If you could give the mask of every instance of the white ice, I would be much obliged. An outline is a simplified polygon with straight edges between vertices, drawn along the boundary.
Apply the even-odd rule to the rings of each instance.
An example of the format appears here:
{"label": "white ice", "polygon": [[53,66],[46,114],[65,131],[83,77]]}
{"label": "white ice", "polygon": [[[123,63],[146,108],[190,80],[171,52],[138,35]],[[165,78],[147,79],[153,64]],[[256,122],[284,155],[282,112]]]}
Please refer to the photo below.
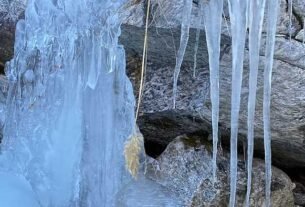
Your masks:
{"label": "white ice", "polygon": [[199,13],[197,23],[197,27],[198,27],[196,31],[195,43],[194,52],[194,56],[193,73],[193,78],[197,77],[196,76],[197,60],[197,55],[199,47],[200,32],[201,28],[200,29],[202,22],[204,13],[203,15],[203,0],[199,0],[198,3],[199,12],[197,13]]}
{"label": "white ice", "polygon": [[[7,74],[9,81],[9,87],[7,105],[7,118],[5,122],[4,137],[1,149],[0,173],[15,175],[7,180],[7,176],[0,176],[0,186],[8,185],[14,187],[11,180],[24,191],[24,195],[17,194],[16,189],[12,189],[15,199],[21,202],[25,200],[21,207],[33,207],[37,204],[26,205],[27,200],[23,197],[28,196],[29,202],[38,202],[40,207],[51,207],[90,206],[110,207],[115,204],[116,194],[130,178],[127,174],[124,167],[123,147],[125,140],[131,133],[134,121],[134,98],[131,85],[125,73],[125,53],[123,47],[118,44],[121,23],[118,12],[124,2],[123,0],[114,1],[110,0],[97,1],[93,0],[59,0],[55,1],[43,0],[29,0],[25,14],[25,19],[18,22],[16,30],[15,51],[14,57],[7,65]],[[6,191],[0,190],[0,204],[12,201]],[[8,206],[0,205],[2,207],[13,207],[13,204]]]}
{"label": "white ice", "polygon": [[35,194],[30,185],[25,178],[17,175],[13,175],[12,173],[4,172],[0,172],[1,181],[0,196],[0,203],[1,207],[21,207],[19,206],[26,207],[40,207],[40,206],[37,199]]}
{"label": "white ice", "polygon": [[223,0],[212,0],[214,1],[209,1],[204,4],[204,20],[205,24],[206,40],[208,49],[209,57],[210,79],[210,92],[212,107],[212,115],[213,151],[213,177],[215,182],[216,176],[217,162],[216,158],[217,158],[218,134],[219,108],[219,67],[220,51],[221,29],[222,22],[223,4]]}
{"label": "white ice", "polygon": [[231,105],[231,139],[230,150],[231,154],[230,163],[230,207],[235,207],[236,195],[237,173],[237,148],[238,130],[238,126],[240,106],[241,87],[242,83],[243,65],[243,61],[245,44],[247,23],[248,0],[242,0],[244,1],[236,0],[228,0],[229,8],[231,28],[232,42],[232,56],[233,61],[232,66],[232,82]]}
{"label": "white ice", "polygon": [[252,169],[254,142],[254,127],[255,119],[254,121],[255,111],[256,95],[257,85],[257,81],[259,62],[259,54],[261,37],[263,22],[264,17],[265,5],[266,0],[254,0],[249,2],[249,19],[248,17],[249,23],[249,60],[250,64],[249,81],[248,111],[247,123],[248,127],[248,133],[247,140],[248,138],[247,166],[248,176],[247,185],[247,189],[245,205],[246,207],[250,206],[249,200],[250,198],[252,182]]}
{"label": "white ice", "polygon": [[174,70],[173,92],[173,107],[175,110],[176,106],[177,86],[178,78],[180,73],[181,67],[183,60],[188,41],[189,37],[189,32],[191,20],[191,16],[192,6],[193,1],[191,0],[184,0],[184,5],[182,15],[181,31],[180,44],[177,54],[176,60],[176,64]]}
{"label": "white ice", "polygon": [[264,81],[264,87],[263,110],[264,132],[265,163],[265,179],[266,179],[265,183],[266,199],[265,206],[267,207],[271,206],[271,178],[272,174],[271,169],[271,143],[270,112],[271,90],[271,80],[272,76],[273,60],[275,40],[276,29],[278,13],[279,8],[279,4],[278,0],[267,0],[267,32],[266,47],[265,56]]}

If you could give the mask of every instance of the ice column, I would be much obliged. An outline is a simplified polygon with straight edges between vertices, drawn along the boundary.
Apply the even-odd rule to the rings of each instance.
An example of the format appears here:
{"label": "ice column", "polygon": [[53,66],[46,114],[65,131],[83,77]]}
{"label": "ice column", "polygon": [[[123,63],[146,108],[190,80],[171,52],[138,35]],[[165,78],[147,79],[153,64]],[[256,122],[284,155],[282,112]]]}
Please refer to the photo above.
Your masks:
{"label": "ice column", "polygon": [[223,0],[213,0],[208,2],[204,4],[204,17],[206,37],[207,44],[209,56],[210,80],[210,93],[212,106],[212,110],[213,146],[213,177],[215,182],[216,177],[216,173],[217,165],[216,161],[217,155],[218,133],[219,108],[219,67],[220,51],[221,29],[222,20],[223,4]]}
{"label": "ice column", "polygon": [[270,115],[270,111],[271,89],[271,82],[272,74],[273,60],[275,40],[276,29],[278,13],[279,4],[278,0],[267,0],[267,32],[266,47],[265,56],[264,81],[264,89],[263,110],[264,132],[264,137],[265,159],[265,176],[266,182],[265,186],[266,196],[266,207],[271,206],[270,195],[271,197],[271,178],[272,174],[271,169],[271,148]]}
{"label": "ice column", "polygon": [[261,37],[263,21],[264,17],[265,5],[265,0],[254,0],[249,2],[249,19],[248,17],[249,23],[249,60],[250,64],[249,83],[248,109],[248,117],[247,121],[248,127],[248,135],[247,137],[248,141],[247,164],[248,173],[247,190],[245,206],[247,207],[250,205],[249,201],[251,192],[252,180],[252,170],[254,135],[254,127],[255,107],[256,99],[257,81],[259,62],[259,53]]}
{"label": "ice column", "polygon": [[200,34],[201,26],[203,18],[203,0],[199,0],[198,4],[199,10],[198,14],[199,13],[198,17],[199,15],[198,22],[197,27],[198,27],[196,31],[195,43],[194,52],[194,57],[193,74],[193,78],[197,77],[196,76],[197,60],[197,56],[199,45]]}
{"label": "ice column", "polygon": [[176,64],[174,69],[174,73],[173,92],[173,107],[175,110],[176,104],[177,88],[177,84],[180,71],[188,41],[189,37],[189,32],[191,20],[191,16],[192,6],[193,1],[191,0],[184,0],[184,4],[182,16],[181,30],[180,45],[177,54],[176,60]]}
{"label": "ice column", "polygon": [[232,54],[233,58],[232,69],[232,82],[231,105],[231,143],[230,150],[231,154],[230,163],[230,207],[235,207],[236,193],[237,171],[237,149],[238,127],[240,104],[241,87],[242,83],[243,63],[244,51],[246,35],[248,3],[248,0],[228,0],[231,26],[232,42]]}

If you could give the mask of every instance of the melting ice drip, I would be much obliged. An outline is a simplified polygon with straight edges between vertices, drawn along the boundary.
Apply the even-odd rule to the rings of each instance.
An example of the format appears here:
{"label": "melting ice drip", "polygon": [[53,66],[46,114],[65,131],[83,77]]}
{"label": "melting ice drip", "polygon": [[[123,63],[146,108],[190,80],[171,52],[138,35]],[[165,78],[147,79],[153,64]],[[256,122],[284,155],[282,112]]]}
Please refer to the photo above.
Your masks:
{"label": "melting ice drip", "polygon": [[6,65],[6,71],[9,81],[9,90],[7,103],[8,113],[0,159],[1,206],[9,207],[20,206],[21,202],[23,207],[48,206],[54,207],[61,206],[101,206],[109,207],[113,206],[116,193],[124,183],[125,170],[122,152],[125,138],[131,133],[134,121],[134,99],[131,85],[125,74],[125,53],[122,46],[118,45],[118,37],[120,33],[120,23],[118,12],[124,0],[29,0],[25,14],[25,19],[18,22],[16,30],[15,51],[14,58]]}
{"label": "melting ice drip", "polygon": [[[271,170],[271,159],[270,116],[271,76],[272,72],[276,27],[278,8],[279,3],[278,0],[268,0],[266,5],[266,0],[228,0],[232,39],[232,83],[231,106],[231,146],[230,173],[230,207],[235,206],[236,198],[237,168],[237,151],[238,129],[243,68],[243,59],[247,34],[247,28],[249,28],[249,52],[250,68],[249,89],[248,112],[248,185],[245,205],[250,206],[249,200],[251,189],[254,131],[254,118],[256,95],[258,67],[259,63],[259,53],[263,19],[265,10],[265,3],[267,8],[267,32],[265,58],[266,57],[264,73],[264,97],[263,110],[264,132],[265,157],[266,169],[265,176],[266,174],[266,206],[270,206]],[[203,15],[205,25],[206,39],[209,56],[212,114],[213,138],[213,175],[214,179],[216,175],[216,164],[218,133],[219,105],[219,70],[220,42],[223,5],[223,0],[213,0],[211,1],[199,0],[199,5],[201,14],[197,21],[199,26]],[[174,109],[176,104],[177,82],[188,39],[191,20],[191,12],[190,5],[193,1],[185,1],[184,11],[182,20],[180,46],[177,56],[176,65],[174,71],[174,82],[173,89]],[[198,32],[197,30],[195,49],[194,68],[196,65],[196,59],[198,43]],[[290,0],[290,14],[292,10],[292,0]],[[291,19],[289,31],[291,34]]]}

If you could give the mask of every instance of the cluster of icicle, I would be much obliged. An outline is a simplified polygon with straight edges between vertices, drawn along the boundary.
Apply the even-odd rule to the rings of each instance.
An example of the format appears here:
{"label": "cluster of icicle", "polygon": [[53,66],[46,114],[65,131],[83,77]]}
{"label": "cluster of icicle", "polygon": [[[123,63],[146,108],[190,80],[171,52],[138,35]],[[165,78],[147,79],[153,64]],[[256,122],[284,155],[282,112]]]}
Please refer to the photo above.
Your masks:
{"label": "cluster of icicle", "polygon": [[125,53],[123,47],[118,44],[121,22],[118,11],[122,6],[125,0],[29,0],[25,13],[25,19],[18,22],[16,30],[15,49],[15,56],[6,66],[6,71],[9,81],[9,88],[7,104],[7,117],[0,157],[1,206],[13,207],[60,206],[91,206],[108,207],[115,206],[115,196],[117,192],[129,178],[124,167],[123,147],[126,139],[132,132],[134,120],[134,98],[131,84],[125,73]]}
{"label": "cluster of icicle", "polygon": [[[279,0],[228,0],[229,11],[232,42],[232,83],[231,106],[231,135],[230,184],[230,207],[235,206],[236,200],[237,166],[237,153],[238,127],[243,68],[243,61],[246,40],[248,34],[249,46],[249,58],[250,64],[248,110],[248,146],[247,159],[248,174],[247,191],[245,203],[246,207],[250,205],[249,201],[251,190],[252,169],[254,134],[254,119],[258,71],[259,63],[259,54],[264,15],[266,6],[267,22],[266,32],[267,31],[265,56],[264,81],[264,93],[263,110],[264,132],[265,158],[265,181],[266,179],[265,191],[266,197],[265,206],[270,206],[271,170],[270,106],[271,80],[275,39],[277,16],[279,4]],[[199,0],[199,26],[204,19],[206,38],[209,56],[210,80],[210,89],[212,108],[213,156],[213,177],[215,182],[217,165],[216,165],[218,134],[219,106],[219,69],[221,30],[223,9],[223,0]],[[181,32],[180,47],[177,54],[176,65],[174,70],[173,101],[174,109],[176,105],[177,81],[188,40],[191,20],[192,0],[184,0],[184,6],[182,19]],[[196,59],[200,30],[198,29],[196,35],[194,66],[194,75],[196,67]]]}

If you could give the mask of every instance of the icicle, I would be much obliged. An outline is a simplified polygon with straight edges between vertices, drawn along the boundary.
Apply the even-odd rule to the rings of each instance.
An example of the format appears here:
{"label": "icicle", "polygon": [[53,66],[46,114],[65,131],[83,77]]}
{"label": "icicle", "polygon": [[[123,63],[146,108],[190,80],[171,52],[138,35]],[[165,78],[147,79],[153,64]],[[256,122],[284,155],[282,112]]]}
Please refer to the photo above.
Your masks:
{"label": "icicle", "polygon": [[303,44],[305,44],[305,21],[304,19],[303,26]]}
{"label": "icicle", "polygon": [[197,59],[197,56],[199,44],[200,33],[200,29],[198,28],[196,32],[195,46],[194,49],[194,58],[193,73],[193,78],[197,77],[196,76]]}
{"label": "icicle", "polygon": [[248,159],[247,163],[248,173],[247,190],[245,206],[247,207],[250,205],[249,201],[251,192],[252,170],[253,153],[254,133],[254,125],[255,107],[256,97],[257,83],[257,79],[259,63],[259,52],[261,36],[263,21],[264,17],[265,3],[266,0],[254,0],[249,2],[249,52],[250,71],[249,76],[249,85],[248,108],[248,146],[247,159]]}
{"label": "icicle", "polygon": [[196,33],[195,45],[194,50],[194,57],[193,74],[193,78],[197,77],[196,76],[197,59],[198,47],[199,47],[200,31],[202,29],[200,29],[202,21],[203,13],[202,8],[203,10],[203,0],[199,0],[198,4],[199,6],[199,16],[198,25],[197,25],[198,27]]}
{"label": "icicle", "polygon": [[192,4],[192,0],[184,0],[184,6],[182,16],[181,33],[180,42],[180,46],[177,55],[176,59],[176,63],[174,71],[174,75],[173,92],[173,107],[175,110],[176,104],[177,84],[177,83],[183,59],[187,45],[189,37],[189,31],[191,19]]}
{"label": "icicle", "polygon": [[204,18],[205,24],[206,38],[209,56],[210,80],[210,89],[212,108],[212,117],[213,139],[213,176],[214,182],[216,179],[216,173],[217,165],[216,161],[217,154],[218,132],[219,108],[219,66],[220,50],[221,30],[222,18],[223,4],[223,0],[214,0],[210,1],[204,5]]}
{"label": "icicle", "polygon": [[274,49],[275,41],[276,27],[277,23],[278,9],[279,5],[278,0],[268,0],[267,23],[267,35],[266,44],[265,59],[266,59],[264,71],[264,92],[263,109],[264,131],[264,136],[265,158],[265,176],[266,182],[265,186],[266,196],[266,207],[271,206],[270,195],[271,197],[271,178],[272,174],[271,169],[271,148],[270,125],[270,110],[271,88],[271,82],[273,62]]}
{"label": "icicle", "polygon": [[231,106],[231,142],[230,147],[231,149],[230,169],[230,205],[231,207],[235,206],[236,194],[237,170],[237,146],[238,126],[240,106],[240,100],[242,80],[244,50],[246,34],[247,18],[247,14],[248,0],[228,0],[231,26],[232,42],[232,56],[233,61],[232,70],[232,83]]}
{"label": "icicle", "polygon": [[293,0],[288,0],[288,2],[289,6],[288,4],[289,9],[288,7],[289,17],[289,41],[291,44],[292,32],[292,10]]}

